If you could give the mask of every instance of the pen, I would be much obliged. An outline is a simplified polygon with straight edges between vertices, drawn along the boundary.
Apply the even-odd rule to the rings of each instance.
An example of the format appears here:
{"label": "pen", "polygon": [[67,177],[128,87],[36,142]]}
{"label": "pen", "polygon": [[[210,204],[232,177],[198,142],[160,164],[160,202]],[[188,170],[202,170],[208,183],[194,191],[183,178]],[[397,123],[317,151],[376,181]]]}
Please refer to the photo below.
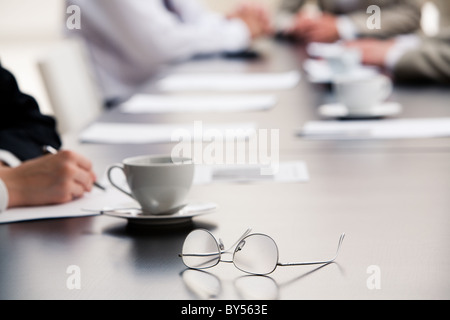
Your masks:
{"label": "pen", "polygon": [[[48,145],[43,147],[43,152],[46,154],[56,154],[59,152],[53,147]],[[95,181],[93,185],[102,190],[106,190],[106,188],[99,184],[99,183]]]}

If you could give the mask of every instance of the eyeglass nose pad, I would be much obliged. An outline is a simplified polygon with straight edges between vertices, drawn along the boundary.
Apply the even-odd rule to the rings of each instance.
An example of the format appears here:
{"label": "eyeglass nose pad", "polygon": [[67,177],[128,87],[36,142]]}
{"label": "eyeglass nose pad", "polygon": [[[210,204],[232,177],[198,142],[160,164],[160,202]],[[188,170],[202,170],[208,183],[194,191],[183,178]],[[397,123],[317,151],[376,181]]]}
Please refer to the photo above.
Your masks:
{"label": "eyeglass nose pad", "polygon": [[245,240],[241,240],[243,241],[240,241],[236,248],[236,251],[241,251],[245,245]]}
{"label": "eyeglass nose pad", "polygon": [[222,240],[219,238],[219,249],[223,251],[225,248]]}

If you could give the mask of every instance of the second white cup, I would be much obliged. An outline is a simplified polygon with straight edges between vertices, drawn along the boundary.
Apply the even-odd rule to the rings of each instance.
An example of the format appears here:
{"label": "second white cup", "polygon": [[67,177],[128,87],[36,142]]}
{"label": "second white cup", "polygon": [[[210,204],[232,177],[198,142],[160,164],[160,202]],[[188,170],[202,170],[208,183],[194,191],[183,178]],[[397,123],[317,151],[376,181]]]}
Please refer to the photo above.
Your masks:
{"label": "second white cup", "polygon": [[393,88],[391,79],[380,74],[361,77],[348,77],[344,76],[334,78],[334,86],[336,95],[338,102],[346,106],[350,113],[360,113],[369,112],[382,103],[392,94]]}

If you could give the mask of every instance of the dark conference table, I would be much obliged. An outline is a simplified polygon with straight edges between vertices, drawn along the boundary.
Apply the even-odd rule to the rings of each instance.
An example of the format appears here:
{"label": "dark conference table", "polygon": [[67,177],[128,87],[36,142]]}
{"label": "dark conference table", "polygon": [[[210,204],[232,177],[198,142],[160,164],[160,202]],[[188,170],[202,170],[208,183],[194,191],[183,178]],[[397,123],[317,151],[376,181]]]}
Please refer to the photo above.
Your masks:
{"label": "dark conference table", "polygon": [[[317,141],[303,139],[294,133],[307,121],[318,119],[317,107],[331,96],[330,86],[309,83],[304,75],[297,88],[276,92],[280,100],[274,109],[261,112],[192,114],[126,115],[114,109],[106,111],[99,120],[104,122],[157,123],[254,121],[260,128],[280,130],[280,161],[305,161],[311,179],[304,183],[216,183],[194,186],[189,197],[217,202],[220,210],[212,214],[195,218],[190,225],[167,228],[131,228],[125,220],[103,215],[96,216],[24,222],[0,225],[0,299],[160,299],[164,300],[215,299],[450,299],[450,196],[450,138],[420,139]],[[254,231],[268,234],[277,242],[281,261],[299,261],[330,258],[334,254],[339,236],[343,231],[347,235],[336,263],[321,266],[278,267],[270,276],[248,276],[227,262],[203,271],[187,270],[178,256],[187,233],[196,228],[206,228],[227,244],[233,243],[249,226]],[[174,67],[174,71],[217,71],[244,70],[248,72],[268,72],[300,70],[305,56],[304,48],[290,43],[261,43],[261,58],[247,60],[215,58],[199,59]],[[404,110],[398,117],[411,118],[450,117],[450,89],[435,86],[419,87],[397,86],[391,99],[402,103]],[[107,166],[133,155],[169,153],[174,144],[110,145],[78,143],[76,134],[65,136],[65,146],[84,154],[92,160],[98,174],[102,176]],[[70,266],[78,266],[80,273],[80,288],[70,288],[67,283],[71,272]]]}

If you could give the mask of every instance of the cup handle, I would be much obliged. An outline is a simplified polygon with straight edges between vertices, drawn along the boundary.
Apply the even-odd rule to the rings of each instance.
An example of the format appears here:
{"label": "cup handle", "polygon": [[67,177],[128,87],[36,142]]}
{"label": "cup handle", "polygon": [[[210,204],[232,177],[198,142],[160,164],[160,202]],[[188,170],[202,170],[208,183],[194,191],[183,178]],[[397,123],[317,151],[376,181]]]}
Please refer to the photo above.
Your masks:
{"label": "cup handle", "polygon": [[117,189],[123,193],[129,196],[134,199],[133,195],[129,192],[123,189],[114,182],[112,178],[111,174],[114,169],[119,169],[123,172],[124,172],[124,168],[123,165],[119,164],[115,164],[115,165],[110,166],[107,171],[107,176],[110,183]]}
{"label": "cup handle", "polygon": [[383,79],[382,83],[381,87],[382,87],[380,99],[384,101],[385,100],[389,98],[393,91],[393,86],[392,81],[388,78],[383,76],[382,81]]}

